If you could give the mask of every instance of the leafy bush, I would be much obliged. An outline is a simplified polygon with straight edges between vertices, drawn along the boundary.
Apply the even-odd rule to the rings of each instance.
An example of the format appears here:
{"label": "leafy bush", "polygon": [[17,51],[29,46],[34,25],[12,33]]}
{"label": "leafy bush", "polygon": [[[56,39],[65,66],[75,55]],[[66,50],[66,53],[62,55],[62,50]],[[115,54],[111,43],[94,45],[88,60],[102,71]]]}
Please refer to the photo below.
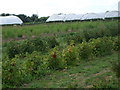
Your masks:
{"label": "leafy bush", "polygon": [[67,46],[67,48],[63,50],[62,55],[63,59],[66,63],[66,65],[75,65],[78,60],[78,55],[76,51],[77,51],[77,49],[74,45],[74,42],[72,40],[71,45]]}
{"label": "leafy bush", "polygon": [[52,69],[62,69],[64,66],[64,61],[62,61],[61,57],[61,53],[57,51],[57,47],[55,47],[50,53],[47,59],[49,68]]}
{"label": "leafy bush", "polygon": [[89,41],[92,47],[92,51],[93,55],[98,56],[102,56],[106,55],[111,54],[112,50],[112,45],[113,47],[111,39],[109,37],[105,37],[103,38],[93,39]]}
{"label": "leafy bush", "polygon": [[91,59],[92,57],[92,50],[90,44],[86,42],[82,42],[78,47],[78,50],[80,59]]}
{"label": "leafy bush", "polygon": [[59,45],[59,44],[56,39],[55,37],[51,37],[44,39],[46,42],[49,48],[54,48],[54,47]]}
{"label": "leafy bush", "polygon": [[10,60],[11,59],[6,58],[6,61],[5,59],[2,66],[3,72],[2,70],[3,77],[2,75],[3,87],[5,87],[7,85],[14,86],[21,85],[23,82],[24,81],[30,80],[29,74],[25,72],[24,67],[21,65],[23,65],[22,62],[20,62],[18,58],[14,58]]}
{"label": "leafy bush", "polygon": [[26,53],[26,57],[24,58],[25,62],[24,64],[25,68],[25,70],[26,72],[31,74],[34,75],[40,75],[38,76],[46,75],[44,74],[48,72],[48,65],[46,60],[43,60],[43,56],[38,52],[34,51],[34,52],[30,54]]}
{"label": "leafy bush", "polygon": [[33,49],[34,47],[34,51],[36,51],[45,52],[47,48],[48,48],[46,43],[43,39],[39,38],[35,38],[35,39],[29,41],[34,45]]}
{"label": "leafy bush", "polygon": [[120,36],[116,36],[118,37],[114,37],[113,40],[113,50],[118,51],[120,51]]}
{"label": "leafy bush", "polygon": [[3,60],[3,78],[2,76],[3,83],[3,87],[10,86],[18,86],[26,82],[28,82],[32,80],[34,78],[36,77],[34,76],[41,76],[45,75],[51,71],[49,70],[47,61],[44,59],[43,61],[44,56],[40,56],[42,55],[40,53],[35,51],[36,52],[34,52],[30,54],[26,53],[24,58],[20,58],[20,56],[18,55],[15,56],[15,58],[9,59],[8,57],[4,58],[6,60]]}
{"label": "leafy bush", "polygon": [[14,55],[21,54],[25,54],[26,52],[31,53],[34,51],[34,47],[36,47],[32,44],[33,43],[28,40],[24,40],[26,41],[17,42],[11,41],[8,45],[6,51],[9,57],[9,58],[13,58],[16,56]]}
{"label": "leafy bush", "polygon": [[35,47],[32,42],[28,41],[30,40],[25,40],[25,41],[18,43],[19,49],[19,54],[25,54],[26,52],[31,53],[33,52]]}
{"label": "leafy bush", "polygon": [[71,40],[72,40],[76,43],[81,43],[84,39],[83,35],[81,33],[73,32],[74,33],[67,34],[65,38],[65,40],[66,40],[68,45],[70,45]]}
{"label": "leafy bush", "polygon": [[13,42],[10,42],[7,47],[6,52],[8,54],[9,58],[11,58],[15,57],[15,55],[20,53],[20,49],[18,48],[20,48],[18,44]]}

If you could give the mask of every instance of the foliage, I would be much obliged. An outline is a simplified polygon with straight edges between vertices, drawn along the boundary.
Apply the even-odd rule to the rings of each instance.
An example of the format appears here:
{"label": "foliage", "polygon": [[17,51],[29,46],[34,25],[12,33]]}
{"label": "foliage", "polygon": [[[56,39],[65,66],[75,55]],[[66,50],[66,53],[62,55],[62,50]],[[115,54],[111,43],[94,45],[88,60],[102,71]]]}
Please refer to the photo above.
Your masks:
{"label": "foliage", "polygon": [[16,86],[17,85],[21,85],[23,81],[24,83],[26,79],[27,82],[28,78],[29,78],[30,81],[30,77],[29,74],[25,72],[24,68],[18,58],[14,58],[10,60],[11,59],[5,58],[5,60],[4,60],[2,65],[3,73],[2,71],[3,77],[2,76],[3,83],[3,87],[6,85]]}
{"label": "foliage", "polygon": [[[113,62],[112,63],[112,69],[116,74],[116,75],[120,81],[120,63],[119,56],[118,57],[118,60]],[[119,53],[118,55],[119,55],[120,55]]]}
{"label": "foliage", "polygon": [[92,57],[92,49],[89,43],[85,42],[83,42],[78,46],[78,50],[80,59],[91,59]]}
{"label": "foliage", "polygon": [[120,88],[120,86],[119,88],[120,83],[115,80],[106,80],[103,78],[100,79],[102,80],[96,81],[96,82],[93,86],[93,88],[102,88],[113,89],[117,88],[116,89]]}
{"label": "foliage", "polygon": [[18,47],[17,43],[11,42],[8,44],[7,45],[6,53],[8,54],[9,58],[11,58],[15,57],[16,54],[19,54],[19,45]]}
{"label": "foliage", "polygon": [[33,44],[34,48],[33,46],[34,50],[34,51],[38,51],[42,52],[46,51],[47,47],[48,48],[46,43],[47,42],[41,39],[43,38],[36,38],[29,41]]}
{"label": "foliage", "polygon": [[[68,39],[70,36],[70,38],[74,37],[73,38],[72,40],[76,40],[75,38],[77,37],[79,41],[80,39],[80,42],[82,38],[83,40],[83,35],[85,40],[86,38],[86,41],[89,41],[89,39],[94,38],[102,37],[107,36],[114,36],[118,35],[118,31],[119,31],[117,24],[119,22],[115,21],[95,21],[93,22],[73,22],[59,23],[55,24],[57,23],[47,23],[36,25],[20,26],[12,27],[14,26],[6,26],[2,28],[3,30],[3,40],[6,39],[12,38],[16,38],[20,35],[24,35],[30,37],[32,37],[32,35],[37,36],[41,36],[39,35],[45,33],[43,34],[49,33],[48,35],[49,37],[49,34],[55,33],[59,36],[67,33],[73,33],[72,35],[68,35]],[[76,36],[80,36],[80,38],[79,38]],[[77,32],[78,34],[78,35],[76,34]],[[32,33],[31,31],[32,29]]]}
{"label": "foliage", "polygon": [[113,49],[116,51],[120,51],[120,36],[116,36],[115,38],[114,36],[113,43]]}
{"label": "foliage", "polygon": [[26,53],[26,57],[24,58],[25,60],[25,64],[24,62],[25,68],[25,70],[26,72],[31,74],[32,75],[40,75],[38,76],[46,75],[44,74],[48,72],[48,65],[46,60],[43,60],[43,57],[45,56],[43,56],[38,52],[35,51],[31,54]]}
{"label": "foliage", "polygon": [[31,81],[35,76],[42,76],[47,74],[45,73],[49,73],[49,70],[47,62],[44,60],[43,59],[44,56],[41,56],[41,54],[37,52],[34,52],[30,54],[26,53],[25,56],[25,58],[21,58],[21,56],[20,55],[16,55],[15,58],[9,59],[8,57],[4,58],[6,60],[3,60],[3,78],[2,76],[3,82],[3,86],[5,87],[7,85],[14,86],[18,86],[22,84],[24,81],[24,83],[27,82]]}
{"label": "foliage", "polygon": [[48,63],[50,69],[60,69],[64,68],[63,64],[64,66],[64,62],[61,58],[61,53],[59,52],[58,51],[56,46],[50,53],[47,59]]}
{"label": "foliage", "polygon": [[43,39],[46,41],[49,48],[54,48],[54,47],[59,45],[59,44],[55,37],[48,37],[50,38]]}
{"label": "foliage", "polygon": [[[87,42],[85,41],[78,45],[72,40],[68,46],[63,48],[56,47],[60,42],[58,44],[54,37],[53,39],[52,37],[51,41],[48,38],[48,41],[46,39],[41,39],[37,38],[32,40],[27,40],[20,42],[10,42],[9,44],[3,45],[8,48],[6,49],[7,53],[5,55],[4,53],[3,62],[3,81],[4,85],[11,85],[11,86],[15,85],[17,86],[22,84],[20,83],[25,83],[26,81],[30,81],[27,79],[33,79],[34,77],[43,76],[49,73],[50,71],[60,69],[64,69],[69,66],[77,65],[78,62],[81,62],[81,60],[89,60],[93,59],[94,56],[101,56],[108,55],[112,53],[112,51],[118,50],[113,48],[116,48],[119,44],[117,43],[116,45],[117,40],[116,37],[104,37],[102,38],[92,39]],[[113,70],[115,71],[117,76],[119,77],[119,70],[120,66],[117,62],[113,67],[115,68]],[[47,52],[44,51],[46,50]]]}
{"label": "foliage", "polygon": [[77,63],[78,59],[78,55],[76,51],[77,48],[74,46],[74,40],[73,42],[72,40],[70,45],[66,47],[67,48],[63,50],[62,55],[64,61],[65,61],[67,65],[75,65]]}
{"label": "foliage", "polygon": [[93,55],[98,56],[102,56],[107,55],[112,53],[112,50],[113,42],[112,42],[110,37],[105,37],[101,38],[93,39],[89,41],[92,47],[92,51]]}

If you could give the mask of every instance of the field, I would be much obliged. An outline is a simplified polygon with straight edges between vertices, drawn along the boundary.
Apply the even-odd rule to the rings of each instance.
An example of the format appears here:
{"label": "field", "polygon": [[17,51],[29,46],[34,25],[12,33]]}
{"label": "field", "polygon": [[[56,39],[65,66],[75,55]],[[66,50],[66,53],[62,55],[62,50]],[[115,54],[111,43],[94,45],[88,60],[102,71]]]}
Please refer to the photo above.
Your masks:
{"label": "field", "polygon": [[120,62],[118,62],[118,54],[120,50],[120,40],[119,42],[120,35],[118,27],[118,20],[108,20],[106,21],[93,21],[77,22],[55,23],[46,23],[37,25],[15,26],[4,26],[2,30],[3,43],[2,47],[3,51],[2,60],[3,78],[2,76],[3,84],[3,88],[18,88],[16,87],[25,88],[65,88],[63,87],[72,88],[119,88],[119,82],[120,74],[119,70]]}
{"label": "field", "polygon": [[104,33],[102,34],[108,34],[106,35],[111,36],[111,32],[113,36],[117,34],[118,30],[118,21],[114,20],[115,21],[98,21],[92,22],[88,21],[84,22],[75,22],[59,23],[49,23],[37,25],[19,26],[6,26],[2,28],[3,30],[2,35],[3,33],[3,40],[15,39],[16,37],[16,39],[23,38],[32,38],[41,36],[45,36],[60,35],[66,33],[64,34],[72,32],[78,32],[82,34],[84,30],[85,31],[90,31],[90,33],[96,33],[100,34]]}

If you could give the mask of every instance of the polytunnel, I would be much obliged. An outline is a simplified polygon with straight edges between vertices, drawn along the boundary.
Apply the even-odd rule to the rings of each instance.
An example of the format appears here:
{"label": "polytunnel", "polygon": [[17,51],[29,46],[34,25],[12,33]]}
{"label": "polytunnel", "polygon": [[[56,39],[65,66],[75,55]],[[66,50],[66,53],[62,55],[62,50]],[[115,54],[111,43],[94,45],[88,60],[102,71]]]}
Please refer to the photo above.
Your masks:
{"label": "polytunnel", "polygon": [[0,25],[4,25],[13,24],[22,24],[23,22],[19,17],[15,16],[0,16]]}

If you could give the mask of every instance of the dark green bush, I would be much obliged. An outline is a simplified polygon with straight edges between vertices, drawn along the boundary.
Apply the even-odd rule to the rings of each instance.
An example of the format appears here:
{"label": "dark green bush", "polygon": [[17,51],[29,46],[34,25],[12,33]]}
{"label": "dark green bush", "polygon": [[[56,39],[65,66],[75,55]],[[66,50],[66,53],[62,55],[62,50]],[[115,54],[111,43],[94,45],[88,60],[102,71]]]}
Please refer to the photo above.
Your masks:
{"label": "dark green bush", "polygon": [[93,39],[88,42],[90,43],[92,47],[92,51],[93,55],[98,56],[102,56],[107,55],[112,53],[112,47],[113,45],[111,39],[108,37],[102,37],[104,38]]}
{"label": "dark green bush", "polygon": [[25,70],[26,72],[31,74],[32,75],[37,75],[41,76],[46,74],[48,71],[48,65],[46,60],[43,60],[43,57],[45,57],[38,52],[35,51],[30,54],[26,53],[26,57],[24,58],[25,62],[24,64],[25,66]]}
{"label": "dark green bush", "polygon": [[77,61],[78,63],[78,58],[77,47],[74,46],[74,44],[72,44],[68,46],[63,50],[62,55],[63,60],[66,64],[67,65],[76,65]]}
{"label": "dark green bush", "polygon": [[11,58],[15,57],[15,55],[20,53],[20,48],[18,43],[14,42],[10,42],[7,47],[6,52],[8,54],[9,58]]}
{"label": "dark green bush", "polygon": [[3,74],[2,79],[3,83],[3,87],[12,86],[18,86],[24,83],[27,83],[33,79],[37,76],[40,76],[38,77],[45,75],[50,72],[49,70],[47,61],[44,59],[43,61],[44,56],[43,56],[38,52],[34,52],[30,54],[26,53],[24,58],[20,58],[19,54],[18,56],[17,54],[14,58],[10,59],[6,57],[7,58],[3,58],[6,60],[3,60],[2,69],[3,69],[2,74]]}
{"label": "dark green bush", "polygon": [[20,59],[16,57],[12,59],[4,58],[5,59],[2,64],[2,71],[3,69],[2,74],[3,75],[2,78],[3,87],[7,86],[5,85],[12,86],[16,86],[20,85],[24,82],[25,83],[27,81],[31,80],[31,75],[30,77],[29,73],[26,73],[22,62],[20,61],[22,60],[18,60]]}
{"label": "dark green bush", "polygon": [[49,68],[52,69],[60,69],[64,68],[64,61],[62,61],[61,55],[60,51],[59,53],[56,47],[49,53],[49,54],[47,58]]}
{"label": "dark green bush", "polygon": [[120,36],[116,36],[118,37],[114,37],[113,40],[113,50],[118,51],[120,51]]}
{"label": "dark green bush", "polygon": [[35,39],[28,41],[32,43],[34,47],[33,46],[34,50],[35,51],[45,52],[47,48],[47,44],[46,43],[43,39],[39,38],[35,38]]}
{"label": "dark green bush", "polygon": [[91,59],[92,57],[92,49],[89,43],[85,42],[82,42],[78,47],[78,51],[80,59]]}
{"label": "dark green bush", "polygon": [[47,44],[49,48],[54,48],[54,47],[59,45],[59,44],[56,39],[55,37],[49,37],[45,39],[44,39]]}

